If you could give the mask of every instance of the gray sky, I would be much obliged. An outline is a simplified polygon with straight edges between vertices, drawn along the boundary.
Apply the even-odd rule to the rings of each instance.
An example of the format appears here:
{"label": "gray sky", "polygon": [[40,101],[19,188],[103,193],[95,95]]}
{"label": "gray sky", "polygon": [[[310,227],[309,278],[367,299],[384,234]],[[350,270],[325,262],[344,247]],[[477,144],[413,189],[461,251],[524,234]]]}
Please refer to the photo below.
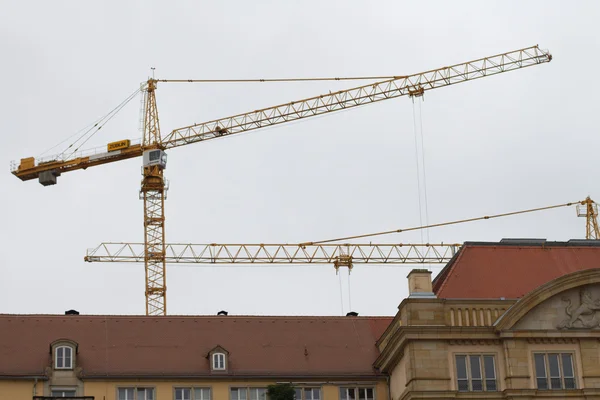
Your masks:
{"label": "gray sky", "polygon": [[[3,78],[0,126],[4,141],[0,154],[6,169],[0,177],[3,189],[0,265],[0,313],[60,313],[72,307],[88,314],[142,314],[144,310],[143,265],[84,264],[85,250],[104,241],[143,241],[142,202],[138,200],[141,160],[135,159],[65,174],[56,186],[44,187],[33,181],[23,183],[9,173],[9,161],[38,155],[108,112],[139,86],[155,66],[156,77],[170,79],[401,75],[423,71],[537,44],[554,54],[552,63],[428,92],[422,107],[429,219],[432,223],[579,200],[588,195],[600,198],[597,182],[600,115],[597,98],[600,82],[592,78],[600,57],[599,3],[591,1],[406,2],[402,1],[298,1],[162,2],[142,0],[125,2],[0,2],[0,71]],[[309,241],[418,225],[420,221],[413,123],[413,105],[408,98],[400,98],[338,114],[171,150],[166,175],[171,184],[166,207],[167,242],[238,243]],[[340,280],[330,266],[244,268],[172,266],[167,271],[168,314],[213,314],[224,308],[234,314],[340,315]],[[157,93],[162,132],[359,84],[318,82],[275,84],[160,84]],[[565,240],[584,237],[584,219],[576,218],[575,208],[430,230],[430,242],[496,241],[504,237],[532,237]],[[352,308],[362,315],[393,315],[407,292],[407,267],[356,266],[350,278]],[[139,98],[135,100],[88,143],[91,148],[115,140],[138,137]],[[421,232],[372,239],[379,242],[421,242]],[[348,311],[348,278],[342,273],[344,312]]]}

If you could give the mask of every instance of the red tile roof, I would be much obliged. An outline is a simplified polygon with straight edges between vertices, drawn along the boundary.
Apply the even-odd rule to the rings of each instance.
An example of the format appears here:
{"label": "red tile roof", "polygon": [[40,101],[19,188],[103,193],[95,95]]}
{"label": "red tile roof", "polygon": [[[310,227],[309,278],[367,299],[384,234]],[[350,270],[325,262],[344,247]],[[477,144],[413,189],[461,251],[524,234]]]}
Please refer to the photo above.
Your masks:
{"label": "red tile roof", "polygon": [[393,319],[389,317],[289,317],[193,316],[177,317],[49,315],[0,315],[0,375],[41,375],[51,363],[50,344],[59,339],[68,339],[78,343],[77,366],[82,368],[82,376],[89,377],[106,375],[115,376],[210,376],[209,360],[205,358],[209,351],[218,345],[229,351],[229,375],[246,376],[377,376],[372,364],[379,354],[375,343]]}
{"label": "red tile roof", "polygon": [[509,299],[520,298],[537,287],[554,279],[572,272],[600,267],[600,242],[575,240],[567,242],[556,242],[517,240],[504,240],[497,243],[484,243],[466,242],[451,262],[435,277],[433,284],[434,293],[440,298],[457,299],[497,299],[503,297]]}

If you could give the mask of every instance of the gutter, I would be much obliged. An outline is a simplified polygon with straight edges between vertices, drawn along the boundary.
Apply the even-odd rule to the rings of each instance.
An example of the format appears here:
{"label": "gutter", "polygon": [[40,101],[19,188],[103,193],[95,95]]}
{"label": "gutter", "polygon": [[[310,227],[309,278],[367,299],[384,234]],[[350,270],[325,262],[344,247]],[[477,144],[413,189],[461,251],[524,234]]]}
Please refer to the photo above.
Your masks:
{"label": "gutter", "polygon": [[44,375],[19,375],[15,376],[5,375],[0,375],[0,380],[32,380],[36,382],[36,384],[38,380],[48,381],[48,377]]}
{"label": "gutter", "polygon": [[268,375],[264,374],[248,375],[222,374],[200,375],[153,375],[141,373],[139,374],[117,375],[98,375],[80,376],[80,380],[127,380],[138,379],[161,380],[196,380],[200,379],[219,380],[252,379],[273,381],[274,380],[285,381],[303,379],[311,380],[316,379],[323,381],[328,381],[335,380],[337,384],[354,383],[359,380],[362,381],[378,381],[386,378],[386,375],[317,375]]}

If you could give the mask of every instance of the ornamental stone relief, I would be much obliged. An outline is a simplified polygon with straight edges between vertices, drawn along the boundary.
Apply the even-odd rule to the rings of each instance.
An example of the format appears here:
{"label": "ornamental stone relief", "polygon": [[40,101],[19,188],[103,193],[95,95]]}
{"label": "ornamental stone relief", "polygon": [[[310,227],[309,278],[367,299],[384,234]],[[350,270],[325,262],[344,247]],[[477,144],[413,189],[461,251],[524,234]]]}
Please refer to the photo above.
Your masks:
{"label": "ornamental stone relief", "polygon": [[597,311],[600,311],[600,299],[598,298],[594,299],[590,288],[579,288],[579,298],[577,303],[573,302],[571,296],[563,296],[561,301],[566,302],[565,313],[568,317],[561,321],[557,326],[558,329],[578,328],[584,328],[591,329],[600,327],[600,321],[597,317]]}
{"label": "ornamental stone relief", "polygon": [[548,299],[535,307],[526,314],[513,328],[517,330],[535,330],[600,329],[600,285],[595,284],[578,287],[558,294]]}

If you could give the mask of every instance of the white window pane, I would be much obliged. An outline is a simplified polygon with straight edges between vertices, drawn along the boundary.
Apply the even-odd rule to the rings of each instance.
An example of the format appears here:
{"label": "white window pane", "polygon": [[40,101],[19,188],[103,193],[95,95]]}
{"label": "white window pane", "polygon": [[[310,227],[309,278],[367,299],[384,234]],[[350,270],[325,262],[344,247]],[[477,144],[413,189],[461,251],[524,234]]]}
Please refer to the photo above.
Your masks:
{"label": "white window pane", "polygon": [[574,375],[572,363],[572,359],[571,354],[565,353],[561,354],[563,369],[563,373],[564,377],[574,377]]}
{"label": "white window pane", "polygon": [[550,374],[551,389],[562,389],[562,382],[560,373],[559,360],[558,354],[548,354],[548,362]]}
{"label": "white window pane", "polygon": [[456,358],[457,378],[460,380],[466,380],[467,378],[467,373],[466,356],[456,356]]}
{"label": "white window pane", "polygon": [[[295,400],[302,400],[302,389],[300,388],[295,388],[295,394],[294,396]],[[307,400],[311,400],[313,399],[309,399]]]}
{"label": "white window pane", "polygon": [[247,398],[247,389],[245,388],[231,388],[230,390],[231,400],[246,400]]}
{"label": "white window pane", "polygon": [[480,356],[470,356],[471,377],[474,380],[481,380],[482,375],[481,373]]}
{"label": "white window pane", "polygon": [[359,400],[366,400],[366,389],[363,388],[359,388],[358,390],[359,396]]}
{"label": "white window pane", "polygon": [[546,369],[545,354],[535,354],[534,357],[536,376],[537,388],[543,390],[548,389],[548,385]]}
{"label": "white window pane", "polygon": [[348,399],[351,400],[355,400],[356,398],[356,393],[354,388],[348,388],[347,395],[348,393]]}
{"label": "white window pane", "polygon": [[137,391],[137,398],[134,400],[154,400],[154,389],[152,388],[138,388]]}
{"label": "white window pane", "polygon": [[133,400],[134,398],[133,394],[135,389],[131,388],[119,388],[118,391],[118,400]]}
{"label": "white window pane", "polygon": [[189,388],[179,388],[175,390],[175,400],[191,400],[191,389]]}
{"label": "white window pane", "polygon": [[311,395],[311,399],[309,400],[320,400],[320,389],[318,388],[311,388],[313,389],[308,389],[308,390]]}
{"label": "white window pane", "polygon": [[258,400],[266,400],[267,394],[267,389],[265,388],[259,388],[258,391]]}
{"label": "white window pane", "polygon": [[195,388],[194,391],[194,400],[210,400],[210,388]]}

